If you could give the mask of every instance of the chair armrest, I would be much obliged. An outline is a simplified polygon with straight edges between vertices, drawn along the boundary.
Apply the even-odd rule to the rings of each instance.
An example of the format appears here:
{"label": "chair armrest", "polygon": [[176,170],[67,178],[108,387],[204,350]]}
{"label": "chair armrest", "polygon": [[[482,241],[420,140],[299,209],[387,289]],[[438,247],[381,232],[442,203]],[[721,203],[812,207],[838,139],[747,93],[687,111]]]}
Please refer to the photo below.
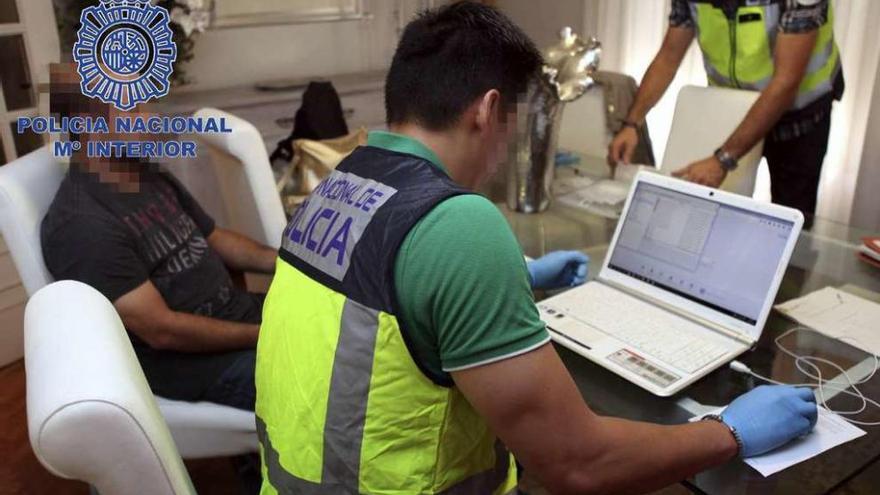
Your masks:
{"label": "chair armrest", "polygon": [[121,321],[110,302],[94,289],[80,282],[62,281],[47,286],[36,293],[28,303],[25,314],[25,362],[27,378],[27,411],[30,440],[37,457],[46,468],[59,476],[87,481],[105,495],[137,492],[159,494],[194,493],[190,480],[136,358]]}

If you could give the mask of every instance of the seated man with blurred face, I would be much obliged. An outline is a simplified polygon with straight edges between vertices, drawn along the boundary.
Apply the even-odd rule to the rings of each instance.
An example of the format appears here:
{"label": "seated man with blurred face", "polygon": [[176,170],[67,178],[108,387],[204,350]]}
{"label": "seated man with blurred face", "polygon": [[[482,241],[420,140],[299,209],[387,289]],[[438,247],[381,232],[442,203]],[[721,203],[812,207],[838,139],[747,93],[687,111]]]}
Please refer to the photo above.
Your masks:
{"label": "seated man with blurred face", "polygon": [[[82,151],[73,153],[70,169],[43,221],[41,230],[43,254],[48,268],[54,278],[79,280],[97,289],[111,301],[119,312],[153,393],[170,399],[213,402],[253,411],[255,399],[254,380],[255,347],[260,323],[263,295],[248,292],[235,286],[228,270],[273,273],[276,251],[241,235],[218,227],[182,185],[155,164],[125,157],[91,158]],[[80,94],[79,76],[70,66],[52,67],[51,110],[55,118],[76,116],[105,117],[113,133],[113,119],[123,113]],[[70,136],[85,145],[92,140],[157,139],[144,136],[102,134]]]}

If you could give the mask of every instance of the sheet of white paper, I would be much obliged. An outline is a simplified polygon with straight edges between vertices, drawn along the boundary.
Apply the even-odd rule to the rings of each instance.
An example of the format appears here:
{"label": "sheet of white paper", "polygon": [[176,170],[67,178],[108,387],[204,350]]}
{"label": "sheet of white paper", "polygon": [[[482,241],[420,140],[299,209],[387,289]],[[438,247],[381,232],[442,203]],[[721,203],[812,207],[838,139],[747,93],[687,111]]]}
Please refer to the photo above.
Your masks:
{"label": "sheet of white paper", "polygon": [[627,197],[629,191],[630,185],[624,181],[612,180],[600,180],[589,187],[580,191],[585,197],[596,203],[610,205],[621,204]]}
{"label": "sheet of white paper", "polygon": [[[838,415],[820,407],[816,426],[811,433],[793,441],[780,448],[765,454],[745,459],[744,462],[766,477],[816,456],[832,448],[865,435],[865,431],[847,422]],[[713,413],[719,414],[724,408],[720,408]],[[700,419],[703,415],[690,419],[694,421]]]}
{"label": "sheet of white paper", "polygon": [[611,219],[616,219],[620,217],[622,209],[622,203],[614,204],[604,204],[595,202],[590,198],[586,197],[580,192],[576,191],[557,198],[560,203],[597,215]]}
{"label": "sheet of white paper", "polygon": [[832,287],[826,287],[802,297],[777,305],[776,309],[800,323],[828,336],[841,339],[872,354],[880,354],[880,334],[877,322],[880,322],[880,305],[865,299]]}
{"label": "sheet of white paper", "polygon": [[580,175],[569,175],[567,176],[557,177],[552,186],[554,196],[559,196],[588,187],[594,183],[595,179]]}
{"label": "sheet of white paper", "polygon": [[619,164],[616,168],[614,179],[594,179],[581,175],[574,175],[566,170],[560,170],[557,177],[552,186],[554,197],[561,203],[605,217],[615,219],[619,217],[635,176],[642,170],[657,171],[654,167],[642,165],[629,165]]}
{"label": "sheet of white paper", "polygon": [[599,179],[588,186],[576,189],[566,194],[560,195],[560,200],[564,197],[571,198],[577,198],[578,201],[584,201],[602,205],[621,205],[626,198],[629,191],[629,184],[619,181],[608,179]]}

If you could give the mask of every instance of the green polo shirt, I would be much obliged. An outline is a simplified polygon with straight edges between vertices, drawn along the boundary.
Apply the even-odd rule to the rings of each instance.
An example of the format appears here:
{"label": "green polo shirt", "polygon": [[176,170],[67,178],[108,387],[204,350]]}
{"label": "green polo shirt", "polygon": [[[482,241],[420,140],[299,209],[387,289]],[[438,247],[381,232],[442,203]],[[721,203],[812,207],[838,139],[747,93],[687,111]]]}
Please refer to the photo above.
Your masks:
{"label": "green polo shirt", "polygon": [[[396,293],[400,309],[399,317],[408,331],[414,354],[426,368],[440,374],[497,361],[533,350],[549,341],[549,336],[536,310],[521,249],[506,220],[498,209],[485,197],[474,194],[453,197],[442,202],[420,220],[407,235],[398,252],[395,264]],[[403,135],[379,131],[369,133],[367,145],[417,156],[430,162],[443,172],[448,172],[433,151],[415,139]]]}

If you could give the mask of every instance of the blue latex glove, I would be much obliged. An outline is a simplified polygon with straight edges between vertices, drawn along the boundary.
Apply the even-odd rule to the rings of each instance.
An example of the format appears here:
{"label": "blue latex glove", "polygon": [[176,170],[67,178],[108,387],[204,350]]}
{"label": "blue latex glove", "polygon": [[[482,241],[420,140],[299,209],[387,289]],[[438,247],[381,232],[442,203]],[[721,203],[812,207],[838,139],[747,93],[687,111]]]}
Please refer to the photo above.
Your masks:
{"label": "blue latex glove", "polygon": [[765,386],[756,388],[734,400],[721,414],[721,418],[726,424],[735,428],[742,442],[741,457],[749,457],[762,454],[781,446],[793,439],[810,432],[816,424],[818,412],[813,392],[809,388],[786,386]]}
{"label": "blue latex glove", "polygon": [[528,263],[527,265],[532,289],[553,289],[567,287],[572,287],[583,284],[586,280],[589,260],[588,256],[578,251],[555,251]]}

